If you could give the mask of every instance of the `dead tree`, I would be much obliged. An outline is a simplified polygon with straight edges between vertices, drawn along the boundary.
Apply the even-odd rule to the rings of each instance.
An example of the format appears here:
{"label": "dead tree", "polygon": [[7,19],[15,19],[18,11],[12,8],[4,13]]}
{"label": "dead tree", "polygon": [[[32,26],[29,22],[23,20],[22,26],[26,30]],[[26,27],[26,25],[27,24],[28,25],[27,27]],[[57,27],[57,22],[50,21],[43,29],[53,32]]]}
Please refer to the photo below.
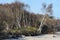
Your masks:
{"label": "dead tree", "polygon": [[47,17],[48,19],[49,17],[52,13],[52,4],[50,4],[49,3],[48,8],[44,2],[43,7],[43,11],[45,14],[43,17],[43,18],[40,25],[38,31],[39,29],[41,34],[42,26],[43,26],[45,21],[47,21]]}

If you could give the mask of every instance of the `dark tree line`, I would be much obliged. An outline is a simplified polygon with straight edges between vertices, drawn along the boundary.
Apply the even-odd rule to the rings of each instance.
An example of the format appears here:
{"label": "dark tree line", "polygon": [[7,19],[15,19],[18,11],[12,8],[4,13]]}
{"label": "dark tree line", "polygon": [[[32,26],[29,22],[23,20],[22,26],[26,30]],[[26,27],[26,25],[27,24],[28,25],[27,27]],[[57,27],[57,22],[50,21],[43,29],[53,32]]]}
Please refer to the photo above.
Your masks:
{"label": "dark tree line", "polygon": [[[26,10],[25,7],[27,8],[29,6],[23,3],[20,2],[15,2],[10,4],[0,4],[0,31],[3,31],[3,30],[9,31],[9,30],[12,30],[12,29],[21,29],[21,28],[26,28],[26,27],[35,27],[35,28],[39,28],[40,25],[41,23],[41,21],[44,15],[41,15],[41,14],[35,14],[35,13],[32,13]],[[48,26],[54,22],[51,22],[51,20],[48,19],[53,19],[53,17],[51,17],[49,14],[52,14],[52,4],[48,5],[48,7],[46,7],[46,5],[44,4],[44,7],[43,10],[45,10],[47,14],[45,14],[45,19],[44,20],[46,19],[46,21],[44,22],[44,24],[50,24],[46,26]],[[36,31],[36,30],[33,30]],[[50,17],[51,17],[51,18]],[[50,22],[51,22],[51,23]],[[29,29],[29,28],[28,29]],[[17,30],[18,31],[18,30]],[[25,30],[24,30],[25,31]],[[24,33],[24,32],[23,32]]]}
{"label": "dark tree line", "polygon": [[28,12],[26,9],[24,9],[27,5],[23,3],[19,2],[14,2],[16,3],[6,4],[0,4],[0,29],[4,29],[8,30],[11,29],[18,28],[18,29],[22,27],[27,27],[31,26],[32,27],[38,27],[40,22],[39,23],[39,18],[37,17],[41,15],[38,15],[37,15],[33,13]]}

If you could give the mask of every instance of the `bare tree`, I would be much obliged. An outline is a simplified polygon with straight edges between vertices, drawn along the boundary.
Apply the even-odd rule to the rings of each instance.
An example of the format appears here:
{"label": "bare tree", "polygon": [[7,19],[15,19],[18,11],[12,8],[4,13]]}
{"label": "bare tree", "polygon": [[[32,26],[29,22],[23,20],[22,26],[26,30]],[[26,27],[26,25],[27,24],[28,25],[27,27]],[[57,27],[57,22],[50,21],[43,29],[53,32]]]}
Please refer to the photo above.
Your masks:
{"label": "bare tree", "polygon": [[40,32],[41,34],[42,27],[45,23],[47,19],[48,17],[49,19],[49,15],[52,14],[52,4],[50,4],[49,3],[48,8],[44,2],[43,7],[43,11],[45,14],[43,17],[43,18],[39,27]]}

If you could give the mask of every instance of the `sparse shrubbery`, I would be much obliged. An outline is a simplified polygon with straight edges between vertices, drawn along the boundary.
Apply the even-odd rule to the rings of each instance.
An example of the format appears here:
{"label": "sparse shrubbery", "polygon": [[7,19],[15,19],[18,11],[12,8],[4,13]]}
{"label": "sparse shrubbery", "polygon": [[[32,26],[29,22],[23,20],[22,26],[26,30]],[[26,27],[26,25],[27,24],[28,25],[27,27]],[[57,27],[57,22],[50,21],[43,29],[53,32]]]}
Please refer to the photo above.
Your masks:
{"label": "sparse shrubbery", "polygon": [[29,27],[21,27],[20,29],[14,28],[16,29],[4,30],[3,29],[3,33],[12,34],[10,35],[14,34],[17,35],[15,34],[24,35],[32,35],[36,34],[36,33],[38,29],[39,28],[33,27],[27,26]]}

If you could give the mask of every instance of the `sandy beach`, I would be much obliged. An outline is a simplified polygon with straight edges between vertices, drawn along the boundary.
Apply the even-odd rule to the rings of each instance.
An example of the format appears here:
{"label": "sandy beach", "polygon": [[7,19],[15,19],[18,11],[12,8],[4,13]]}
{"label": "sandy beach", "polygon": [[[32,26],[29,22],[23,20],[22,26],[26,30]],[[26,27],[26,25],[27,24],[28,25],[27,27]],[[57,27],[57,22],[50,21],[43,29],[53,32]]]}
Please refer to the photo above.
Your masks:
{"label": "sandy beach", "polygon": [[57,34],[49,34],[38,36],[31,37],[31,36],[24,38],[27,40],[60,40],[60,32],[55,33]]}

